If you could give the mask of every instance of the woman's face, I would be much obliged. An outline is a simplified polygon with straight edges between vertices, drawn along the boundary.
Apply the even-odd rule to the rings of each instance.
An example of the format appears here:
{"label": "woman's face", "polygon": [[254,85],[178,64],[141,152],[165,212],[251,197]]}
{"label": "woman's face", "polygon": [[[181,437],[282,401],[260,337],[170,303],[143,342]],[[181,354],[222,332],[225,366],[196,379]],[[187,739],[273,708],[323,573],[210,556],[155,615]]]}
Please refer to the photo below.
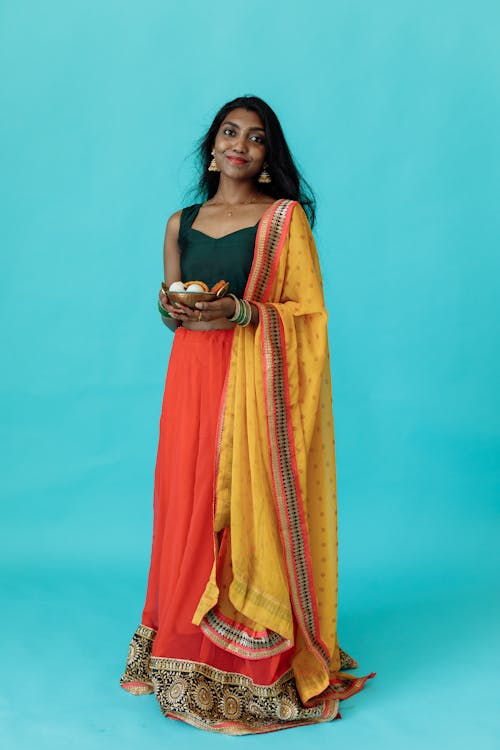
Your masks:
{"label": "woman's face", "polygon": [[266,152],[266,136],[263,123],[259,115],[254,111],[238,108],[231,111],[222,122],[215,139],[214,147],[216,164],[221,172],[233,178],[252,178],[260,174],[265,160]]}

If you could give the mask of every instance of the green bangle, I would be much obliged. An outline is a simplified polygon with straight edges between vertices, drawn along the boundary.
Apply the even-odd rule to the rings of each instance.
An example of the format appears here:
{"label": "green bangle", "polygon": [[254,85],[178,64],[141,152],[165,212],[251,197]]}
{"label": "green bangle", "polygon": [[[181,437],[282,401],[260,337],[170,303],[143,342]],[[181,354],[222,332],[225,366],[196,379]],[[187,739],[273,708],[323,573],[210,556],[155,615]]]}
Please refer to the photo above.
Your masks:
{"label": "green bangle", "polygon": [[240,324],[243,328],[244,327],[248,326],[251,322],[252,311],[250,302],[246,300],[242,299],[242,306],[244,307],[245,311],[245,316],[243,320],[242,320]]}
{"label": "green bangle", "polygon": [[235,303],[235,313],[228,319],[238,325],[245,327],[251,323],[251,315],[252,311],[249,301],[243,299],[237,298],[234,294],[230,294]]}
{"label": "green bangle", "polygon": [[239,299],[234,294],[230,293],[230,294],[226,295],[234,300],[235,304],[235,310],[232,316],[227,319],[231,321],[236,323],[238,318],[241,313],[241,303]]}
{"label": "green bangle", "polygon": [[158,309],[162,316],[166,318],[173,318],[173,316],[166,310],[162,307],[159,301],[158,302]]}

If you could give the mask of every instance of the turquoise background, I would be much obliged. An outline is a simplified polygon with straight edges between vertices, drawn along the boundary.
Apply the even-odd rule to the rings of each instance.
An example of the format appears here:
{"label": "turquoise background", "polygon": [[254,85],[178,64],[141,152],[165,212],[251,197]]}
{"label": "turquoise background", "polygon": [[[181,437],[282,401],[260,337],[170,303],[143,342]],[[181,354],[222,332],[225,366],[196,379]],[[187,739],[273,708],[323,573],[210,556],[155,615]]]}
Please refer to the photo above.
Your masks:
{"label": "turquoise background", "polygon": [[[385,748],[498,748],[498,619],[499,373],[498,323],[500,143],[500,7],[497,1],[368,1],[215,3],[108,0],[26,2],[0,2],[2,197],[1,351],[2,537],[0,548],[3,617],[0,739],[5,747],[84,750],[231,743],[254,747],[320,746]],[[337,447],[341,554],[340,641],[361,663],[360,673],[378,672],[363,692],[343,704],[343,721],[241,740],[204,733],[161,716],[153,698],[134,698],[117,687],[129,643],[142,609],[150,549],[153,476],[160,407],[171,338],[156,311],[166,218],[185,203],[192,178],[192,149],[222,103],[244,93],[260,95],[276,110],[296,159],[318,195],[317,241],[327,290]]]}

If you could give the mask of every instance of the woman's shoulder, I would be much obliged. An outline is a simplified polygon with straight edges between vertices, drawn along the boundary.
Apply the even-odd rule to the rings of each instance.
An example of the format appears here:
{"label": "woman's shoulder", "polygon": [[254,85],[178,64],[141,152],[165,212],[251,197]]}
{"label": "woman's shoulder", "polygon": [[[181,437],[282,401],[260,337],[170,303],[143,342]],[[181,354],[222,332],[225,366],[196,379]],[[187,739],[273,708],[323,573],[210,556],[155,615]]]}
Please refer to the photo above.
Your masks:
{"label": "woman's shoulder", "polygon": [[310,213],[309,208],[304,205],[300,201],[296,200],[293,206],[293,214],[296,219],[301,223],[305,225],[310,229],[311,229]]}
{"label": "woman's shoulder", "polygon": [[178,230],[181,224],[181,221],[186,218],[186,216],[192,212],[197,210],[201,204],[197,203],[189,206],[185,206],[172,213],[167,220],[167,228],[174,230]]}
{"label": "woman's shoulder", "polygon": [[299,200],[288,198],[283,198],[276,201],[277,208],[280,208],[279,204],[281,204],[290,217],[293,222],[304,223],[309,224],[308,216],[304,206]]}
{"label": "woman's shoulder", "polygon": [[177,226],[180,222],[181,217],[183,209],[181,208],[170,215],[167,220],[167,225],[172,225],[177,224]]}
{"label": "woman's shoulder", "polygon": [[275,215],[277,221],[285,227],[291,232],[300,230],[301,232],[306,228],[311,229],[307,211],[303,204],[297,199],[286,197],[280,197],[272,200],[267,211]]}
{"label": "woman's shoulder", "polygon": [[280,203],[285,204],[294,212],[299,214],[301,213],[305,213],[305,209],[303,205],[299,200],[291,198],[281,198],[275,200],[275,203],[278,204]]}

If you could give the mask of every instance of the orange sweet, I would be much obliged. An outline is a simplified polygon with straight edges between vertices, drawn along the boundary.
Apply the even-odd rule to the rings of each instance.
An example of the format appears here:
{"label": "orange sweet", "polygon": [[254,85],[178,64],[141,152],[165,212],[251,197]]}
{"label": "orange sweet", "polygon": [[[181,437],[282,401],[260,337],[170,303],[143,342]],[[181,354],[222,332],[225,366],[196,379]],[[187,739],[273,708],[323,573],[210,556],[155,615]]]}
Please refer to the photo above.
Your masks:
{"label": "orange sweet", "polygon": [[222,279],[215,284],[211,287],[210,292],[216,294],[222,287],[226,285],[226,281]]}

